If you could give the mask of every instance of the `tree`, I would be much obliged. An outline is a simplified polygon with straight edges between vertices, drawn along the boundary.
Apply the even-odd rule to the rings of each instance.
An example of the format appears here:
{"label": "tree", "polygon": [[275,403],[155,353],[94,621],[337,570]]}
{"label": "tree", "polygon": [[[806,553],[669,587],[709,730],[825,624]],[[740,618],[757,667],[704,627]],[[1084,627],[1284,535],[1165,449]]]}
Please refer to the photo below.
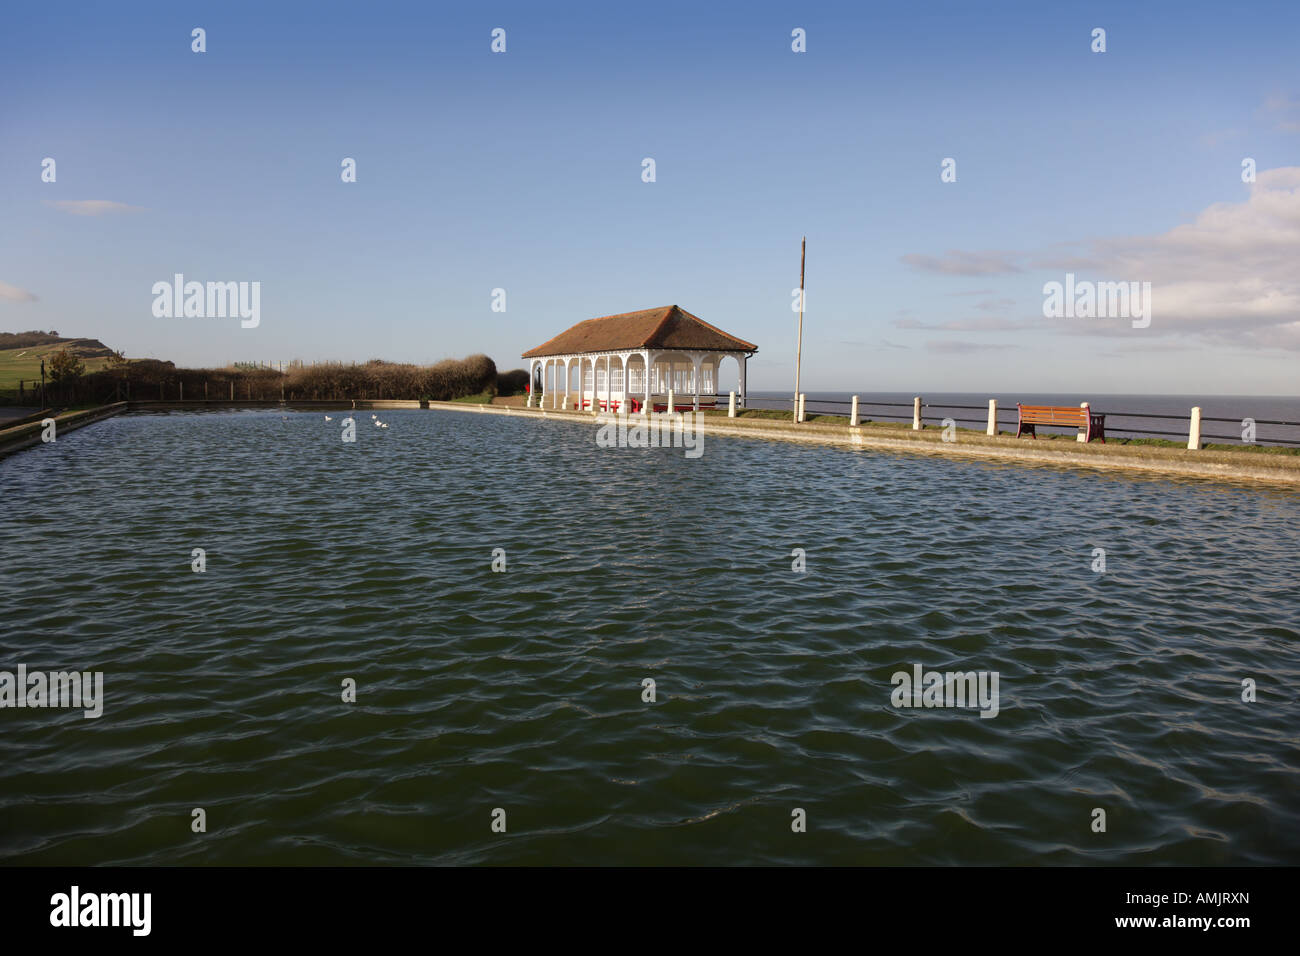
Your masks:
{"label": "tree", "polygon": [[122,350],[111,350],[107,360],[107,368],[114,381],[114,388],[115,398],[120,400],[122,388],[128,377],[128,361]]}
{"label": "tree", "polygon": [[50,374],[52,382],[72,382],[79,378],[85,371],[85,367],[78,357],[69,350],[65,348],[54,354],[50,363]]}

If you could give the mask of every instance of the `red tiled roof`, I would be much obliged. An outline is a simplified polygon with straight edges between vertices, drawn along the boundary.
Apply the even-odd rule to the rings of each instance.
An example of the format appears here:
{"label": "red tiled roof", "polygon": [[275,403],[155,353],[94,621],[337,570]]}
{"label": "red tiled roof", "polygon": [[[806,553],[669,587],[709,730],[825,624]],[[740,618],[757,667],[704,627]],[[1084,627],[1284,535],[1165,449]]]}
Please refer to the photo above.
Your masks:
{"label": "red tiled roof", "polygon": [[675,305],[590,319],[578,323],[545,343],[522,354],[524,358],[648,348],[702,351],[757,351],[756,345],[728,334]]}

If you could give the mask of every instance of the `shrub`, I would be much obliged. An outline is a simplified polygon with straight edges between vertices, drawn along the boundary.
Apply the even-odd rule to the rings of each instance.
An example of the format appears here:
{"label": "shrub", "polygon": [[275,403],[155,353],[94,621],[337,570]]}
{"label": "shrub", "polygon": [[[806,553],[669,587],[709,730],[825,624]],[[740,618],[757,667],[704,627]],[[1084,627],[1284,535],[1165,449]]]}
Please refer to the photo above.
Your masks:
{"label": "shrub", "polygon": [[497,374],[497,394],[505,396],[520,394],[524,392],[529,382],[529,373],[525,370],[518,369]]}
{"label": "shrub", "polygon": [[65,348],[57,352],[52,356],[49,367],[51,380],[56,383],[72,382],[81,377],[85,370],[85,365],[70,350]]}
{"label": "shrub", "polygon": [[211,368],[177,368],[172,362],[144,359],[116,363],[65,384],[67,401],[104,402],[120,398],[176,400],[182,393],[189,401],[206,397],[215,401],[230,398],[232,383],[236,400],[286,400],[419,399],[448,400],[470,395],[496,392],[498,375],[495,364],[487,355],[473,355],[461,360],[449,359],[427,366],[373,359],[363,364],[324,363],[313,365],[294,364],[282,373],[278,369],[254,367],[250,362],[241,367]]}

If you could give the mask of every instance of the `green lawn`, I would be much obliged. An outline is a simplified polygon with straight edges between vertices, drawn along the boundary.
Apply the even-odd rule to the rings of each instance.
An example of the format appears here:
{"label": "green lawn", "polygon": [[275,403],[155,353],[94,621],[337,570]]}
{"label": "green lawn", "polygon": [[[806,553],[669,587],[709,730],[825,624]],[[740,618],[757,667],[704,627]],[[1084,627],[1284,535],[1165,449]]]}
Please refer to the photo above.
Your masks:
{"label": "green lawn", "polygon": [[[1244,445],[1206,442],[1203,446],[1205,450],[1241,452],[1270,455],[1300,455],[1300,446]],[[1186,448],[1186,440],[1176,441],[1151,437],[1128,437],[1111,435],[1106,437],[1109,445],[1132,445],[1177,448]],[[792,422],[791,411],[765,409],[737,409],[737,418],[760,419]],[[806,422],[824,424],[847,425],[849,421],[847,416],[807,413]],[[866,427],[911,430],[911,421],[873,421],[864,417],[860,423]],[[1076,442],[1075,434],[1058,434],[1045,432],[1038,435],[1038,440]],[[985,429],[957,426],[956,431],[980,435],[985,433]],[[727,408],[701,410],[704,415],[727,415]],[[932,421],[925,424],[926,432],[938,431],[942,426]],[[1015,431],[999,430],[999,436],[1014,437]],[[1030,442],[1031,438],[1025,437],[1024,442]]]}
{"label": "green lawn", "polygon": [[[24,348],[0,350],[0,391],[13,391],[16,395],[20,378],[24,383],[25,387],[30,388],[30,384],[34,379],[39,383],[41,359],[46,360],[47,384],[49,380],[49,366],[54,354],[66,347],[75,347],[76,341],[33,346]],[[108,358],[83,358],[81,360],[87,372],[97,371],[108,364]]]}
{"label": "green lawn", "polygon": [[491,404],[494,396],[489,393],[485,392],[479,394],[450,399],[452,402],[476,404]]}

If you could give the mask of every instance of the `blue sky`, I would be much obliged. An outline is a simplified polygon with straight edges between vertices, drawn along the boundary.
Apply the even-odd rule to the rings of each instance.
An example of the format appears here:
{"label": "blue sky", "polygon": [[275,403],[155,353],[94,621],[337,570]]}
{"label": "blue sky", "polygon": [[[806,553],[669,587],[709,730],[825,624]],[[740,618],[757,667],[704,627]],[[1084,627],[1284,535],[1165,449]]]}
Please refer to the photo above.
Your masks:
{"label": "blue sky", "polygon": [[[294,359],[431,361],[483,350],[503,368],[519,367],[519,354],[582,318],[674,303],[760,346],[750,365],[750,389],[787,389],[792,378],[799,237],[809,241],[803,377],[807,390],[929,390],[1296,394],[1300,332],[1300,5],[1144,4],[328,4],[10,5],[0,22],[0,330],[52,329],[189,366]],[[1093,279],[1153,282],[1152,324],[1043,317],[1043,285],[1070,272]],[[151,285],[178,272],[197,281],[261,281],[261,325],[249,330],[230,318],[154,318]],[[357,159],[357,183],[340,182],[342,158]],[[207,53],[191,52],[192,28],[206,29]],[[42,158],[57,160],[57,182],[41,182]],[[793,28],[807,30],[807,53],[791,52]],[[506,29],[506,53],[489,51],[494,27]],[[956,159],[956,182],[940,182],[941,161]],[[1242,183],[1244,157],[1256,161],[1259,182]],[[507,312],[491,311],[492,289],[506,289]],[[1106,29],[1106,53],[1091,52],[1093,28]],[[641,182],[642,158],[656,160],[656,182]]]}

